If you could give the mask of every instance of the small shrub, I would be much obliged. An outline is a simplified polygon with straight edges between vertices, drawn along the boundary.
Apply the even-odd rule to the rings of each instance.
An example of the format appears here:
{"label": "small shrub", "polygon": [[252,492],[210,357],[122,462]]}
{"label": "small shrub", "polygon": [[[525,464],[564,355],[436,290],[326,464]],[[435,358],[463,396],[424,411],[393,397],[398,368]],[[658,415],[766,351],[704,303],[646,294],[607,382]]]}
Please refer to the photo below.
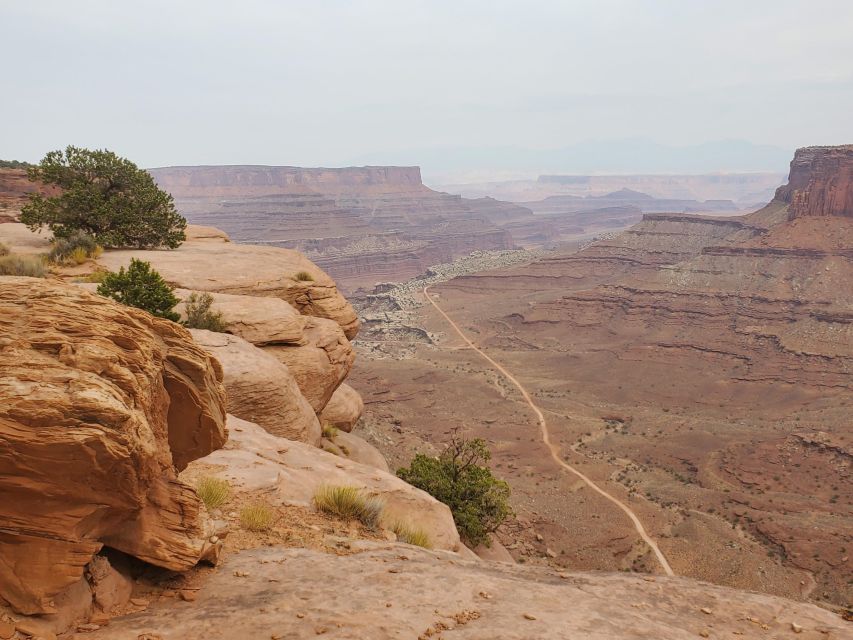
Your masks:
{"label": "small shrub", "polygon": [[384,501],[377,497],[365,496],[360,489],[350,486],[330,486],[324,485],[319,488],[313,498],[315,505],[319,510],[348,520],[353,519],[358,520],[368,527],[374,529],[378,527],[384,508]]}
{"label": "small shrub", "polygon": [[40,256],[30,255],[11,254],[0,257],[0,275],[14,276],[45,277],[47,271],[44,259]]}
{"label": "small shrub", "polygon": [[102,253],[102,249],[97,243],[94,237],[82,231],[75,231],[65,238],[58,238],[54,240],[53,246],[48,255],[48,259],[53,263],[58,264],[83,264],[87,259],[97,257]]}
{"label": "small shrub", "polygon": [[199,295],[194,292],[189,295],[185,301],[185,311],[188,319],[183,324],[190,328],[203,329],[216,332],[224,332],[226,327],[221,312],[215,312],[210,310],[213,303],[213,298],[211,294],[207,293],[203,293]]}
{"label": "small shrub", "polygon": [[8,255],[10,252],[9,248],[4,244],[5,243],[0,242],[0,257]]}
{"label": "small shrub", "polygon": [[172,292],[172,288],[156,270],[152,269],[150,263],[131,258],[130,264],[126,271],[123,266],[118,273],[110,273],[106,275],[97,290],[98,294],[111,298],[123,304],[145,310],[153,315],[177,322],[181,317],[171,309],[179,302]]}
{"label": "small shrub", "polygon": [[330,440],[334,440],[337,436],[339,432],[338,428],[332,425],[329,421],[324,421],[322,428],[322,437],[326,438]]}
{"label": "small shrub", "polygon": [[206,476],[199,479],[195,486],[197,493],[204,503],[208,510],[216,509],[226,503],[230,495],[230,487],[227,481],[222,479],[210,476]]}
{"label": "small shrub", "polygon": [[271,528],[274,517],[273,509],[267,504],[262,502],[257,502],[243,507],[240,512],[240,518],[241,526],[246,529],[252,531],[265,531]]}
{"label": "small shrub", "polygon": [[313,276],[309,273],[305,271],[300,271],[294,274],[293,279],[297,281],[312,281],[314,280]]}
{"label": "small shrub", "polygon": [[432,549],[432,543],[427,533],[421,529],[405,523],[397,521],[391,524],[390,528],[396,535],[399,541],[428,549]]}
{"label": "small shrub", "polygon": [[110,272],[105,269],[97,269],[86,276],[81,280],[85,282],[96,283],[101,284],[106,277]]}
{"label": "small shrub", "polygon": [[494,532],[512,513],[509,503],[510,488],[506,482],[495,478],[489,468],[478,463],[488,461],[491,455],[483,439],[464,439],[457,430],[453,430],[450,442],[440,456],[435,458],[420,454],[415,457],[408,468],[401,468],[396,472],[399,477],[410,484],[425,491],[450,507],[457,528],[462,539],[471,547],[490,544],[489,534]]}

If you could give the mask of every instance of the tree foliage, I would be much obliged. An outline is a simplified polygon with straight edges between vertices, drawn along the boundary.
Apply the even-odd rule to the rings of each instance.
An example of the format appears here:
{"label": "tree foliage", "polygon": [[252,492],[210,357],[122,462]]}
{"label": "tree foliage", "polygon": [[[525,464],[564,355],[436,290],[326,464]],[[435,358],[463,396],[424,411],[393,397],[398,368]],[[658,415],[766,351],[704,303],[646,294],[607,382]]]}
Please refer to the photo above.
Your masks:
{"label": "tree foliage", "polygon": [[468,545],[475,547],[480,544],[489,545],[489,534],[495,531],[512,512],[509,505],[510,487],[505,481],[495,478],[489,468],[480,463],[488,462],[491,456],[484,439],[464,439],[458,430],[453,430],[448,445],[437,458],[419,454],[415,456],[409,467],[399,469],[396,474],[406,482],[425,491],[450,507],[457,528],[462,538]]}
{"label": "tree foliage", "polygon": [[107,274],[97,289],[98,294],[111,298],[123,304],[142,309],[156,316],[177,322],[181,316],[172,310],[178,302],[171,287],[156,270],[152,269],[150,263],[132,258],[127,270],[122,266],[118,272]]}
{"label": "tree foliage", "polygon": [[48,152],[38,165],[28,168],[28,176],[31,180],[61,187],[60,195],[49,197],[37,193],[31,194],[29,203],[22,208],[21,221],[33,230],[47,225],[57,238],[66,238],[77,230],[93,236],[99,245],[107,247],[160,248],[177,248],[185,238],[186,220],[177,213],[172,196],[158,188],[151,175],[130,161],[106,150],[91,150],[68,146],[64,152],[60,150]]}

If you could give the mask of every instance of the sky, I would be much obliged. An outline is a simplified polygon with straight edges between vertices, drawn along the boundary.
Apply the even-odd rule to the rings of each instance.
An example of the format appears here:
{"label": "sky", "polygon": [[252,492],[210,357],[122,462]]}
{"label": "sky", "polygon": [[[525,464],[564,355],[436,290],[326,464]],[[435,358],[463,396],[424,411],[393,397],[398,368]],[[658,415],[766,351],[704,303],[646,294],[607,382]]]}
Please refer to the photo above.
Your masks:
{"label": "sky", "polygon": [[771,1],[621,0],[560,1],[444,0],[243,0],[236,2],[181,0],[0,0],[0,36],[5,52],[0,84],[0,158],[37,161],[46,151],[69,144],[110,149],[147,167],[184,164],[275,164],[317,166],[428,160],[433,171],[468,153],[488,166],[491,148],[500,149],[500,166],[518,149],[525,156],[600,141],[640,141],[680,148],[728,139],[783,149],[786,155],[800,145],[853,143],[853,3],[848,0]]}

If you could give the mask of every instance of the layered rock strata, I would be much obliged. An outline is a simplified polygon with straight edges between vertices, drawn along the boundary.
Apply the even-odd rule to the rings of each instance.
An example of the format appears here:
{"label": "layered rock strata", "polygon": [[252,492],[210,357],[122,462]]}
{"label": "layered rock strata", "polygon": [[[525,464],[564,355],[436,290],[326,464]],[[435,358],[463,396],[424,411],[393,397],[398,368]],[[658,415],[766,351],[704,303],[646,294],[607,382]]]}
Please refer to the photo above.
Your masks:
{"label": "layered rock strata", "polygon": [[0,495],[0,596],[22,613],[50,613],[55,598],[78,580],[96,552],[107,546],[168,569],[185,570],[216,551],[209,541],[204,509],[194,490],[177,479],[178,470],[225,444],[225,397],[220,366],[180,326],[96,296],[73,286],[39,279],[0,277]]}

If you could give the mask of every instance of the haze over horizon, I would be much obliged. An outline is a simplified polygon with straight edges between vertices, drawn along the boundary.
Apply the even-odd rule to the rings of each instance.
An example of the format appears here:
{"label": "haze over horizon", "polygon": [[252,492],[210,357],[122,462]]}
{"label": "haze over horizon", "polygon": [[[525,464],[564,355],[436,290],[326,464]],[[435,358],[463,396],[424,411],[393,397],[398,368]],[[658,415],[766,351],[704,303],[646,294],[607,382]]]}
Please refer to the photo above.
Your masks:
{"label": "haze over horizon", "polygon": [[838,1],[719,3],[539,2],[522,6],[506,2],[277,2],[250,0],[237,7],[224,2],[139,2],[133,15],[117,3],[45,1],[37,3],[4,2],[0,35],[17,59],[4,70],[12,99],[0,103],[3,146],[1,158],[37,161],[46,151],[69,144],[111,149],[145,166],[204,164],[265,164],[307,166],[367,164],[419,164],[428,178],[534,175],[539,172],[628,172],[785,171],[792,149],[803,145],[844,143],[853,140],[849,115],[853,102],[853,4]]}

